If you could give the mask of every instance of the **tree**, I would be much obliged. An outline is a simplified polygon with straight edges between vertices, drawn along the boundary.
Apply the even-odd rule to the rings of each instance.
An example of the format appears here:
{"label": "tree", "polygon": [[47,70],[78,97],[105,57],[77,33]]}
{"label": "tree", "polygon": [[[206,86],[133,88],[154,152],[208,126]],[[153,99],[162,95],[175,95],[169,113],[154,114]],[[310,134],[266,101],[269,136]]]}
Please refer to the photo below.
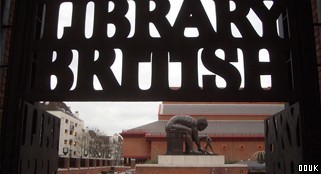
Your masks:
{"label": "tree", "polygon": [[88,131],[90,138],[88,145],[88,153],[90,157],[102,158],[106,158],[108,157],[109,147],[109,137],[104,134],[105,133],[96,128],[93,129]]}
{"label": "tree", "polygon": [[87,130],[83,130],[77,137],[78,145],[80,147],[80,151],[81,157],[86,156],[88,155],[89,145],[89,141],[90,143],[91,138],[88,132],[85,131]]}

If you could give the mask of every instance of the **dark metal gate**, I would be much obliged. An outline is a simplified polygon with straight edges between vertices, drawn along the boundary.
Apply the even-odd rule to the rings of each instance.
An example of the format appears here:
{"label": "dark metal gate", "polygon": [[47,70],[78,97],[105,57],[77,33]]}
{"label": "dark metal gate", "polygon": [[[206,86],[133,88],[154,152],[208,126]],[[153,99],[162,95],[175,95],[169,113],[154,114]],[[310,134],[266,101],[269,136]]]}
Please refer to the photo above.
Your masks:
{"label": "dark metal gate", "polygon": [[295,104],[288,107],[283,111],[271,117],[265,121],[266,145],[265,153],[266,157],[266,173],[278,173],[282,174],[291,173],[298,173],[298,165],[303,163],[303,151],[301,133],[300,111],[298,102]]}
{"label": "dark metal gate", "polygon": [[[103,20],[108,16],[113,22],[122,27],[114,40],[108,40],[104,45],[101,54],[113,57],[113,53],[105,50],[105,48],[112,49],[122,46],[127,49],[126,56],[135,56],[125,63],[124,76],[122,86],[117,84],[108,71],[104,76],[103,66],[111,65],[111,60],[106,59],[96,62],[92,60],[82,59],[81,75],[85,78],[78,80],[80,84],[74,91],[70,90],[73,78],[72,74],[66,65],[70,62],[71,49],[70,44],[76,43],[80,52],[86,56],[91,55],[95,48],[88,49],[83,44],[87,39],[73,40],[74,34],[79,34],[84,23],[81,19],[85,16],[83,12],[89,0],[82,1],[78,0],[16,0],[14,27],[10,50],[10,64],[8,71],[3,121],[1,129],[0,174],[37,173],[52,173],[56,170],[58,161],[56,150],[58,142],[59,120],[54,118],[32,105],[39,100],[76,100],[80,101],[93,100],[131,101],[144,100],[199,101],[280,101],[288,103],[288,107],[282,112],[272,117],[266,121],[267,172],[272,173],[298,173],[298,164],[312,164],[321,165],[321,143],[317,140],[321,137],[320,96],[317,74],[311,5],[310,1],[296,0],[284,0],[272,1],[276,4],[272,9],[273,15],[263,15],[268,11],[256,10],[271,25],[264,25],[268,35],[260,38],[253,35],[254,31],[246,29],[248,25],[244,20],[238,20],[238,16],[246,14],[250,8],[265,8],[260,1],[252,0],[233,0],[236,4],[245,6],[230,14],[219,10],[224,25],[230,25],[226,21],[238,23],[247,40],[237,39],[230,37],[222,38],[214,33],[208,37],[208,24],[198,23],[205,16],[198,0],[185,0],[186,4],[192,11],[182,11],[181,18],[187,18],[174,27],[173,33],[167,33],[166,29],[169,25],[164,20],[156,21],[157,17],[162,16],[169,8],[168,1],[162,0],[153,0],[165,11],[157,10],[151,13],[153,18],[149,18],[148,3],[142,0],[134,0],[139,8],[144,9],[137,14],[144,25],[149,22],[167,25],[159,30],[166,34],[165,39],[153,38],[146,39],[145,30],[137,30],[139,37],[127,38],[122,38],[128,30],[128,22],[115,20],[119,17],[123,17],[127,7],[125,0],[91,0],[99,5],[98,16]],[[228,86],[222,90],[213,84],[215,76],[204,76],[205,86],[200,89],[195,81],[197,75],[191,73],[196,71],[195,56],[198,50],[194,46],[206,49],[214,46],[223,46],[231,57],[228,63],[217,60],[216,64],[212,64],[209,59],[211,52],[203,51],[204,60],[208,62],[210,69],[218,69],[221,76],[226,76]],[[65,42],[57,39],[53,33],[45,33],[45,40],[41,40],[44,15],[47,11],[47,31],[53,31],[57,24],[53,22],[58,14],[59,3],[70,2],[74,3],[76,13],[80,15],[74,21],[74,26],[67,31],[72,39]],[[131,78],[137,71],[137,63],[150,60],[140,60],[140,56],[150,55],[153,51],[156,55],[153,64],[153,68],[158,71],[153,72],[154,85],[148,90],[140,90],[137,86],[137,77]],[[164,73],[168,70],[168,52],[188,58],[175,60],[181,60],[184,67],[182,81],[184,85],[180,90],[168,88],[168,80]],[[249,63],[245,65],[248,76],[247,88],[239,89],[240,76],[230,64],[235,57],[235,49],[239,47],[243,47],[248,51]],[[281,64],[279,59],[272,57],[274,64],[267,66],[252,60],[255,48],[259,49],[258,44],[273,48],[272,54],[282,58]],[[180,32],[189,25],[203,27],[199,40],[187,39],[177,36],[175,32]],[[267,72],[274,74],[274,88],[267,90],[259,88],[257,75]],[[87,83],[95,73],[101,75],[103,87],[111,92],[93,90],[91,86]],[[278,38],[275,30],[268,27],[276,23],[267,17],[282,17],[283,23],[283,39]],[[50,73],[56,73],[60,81],[55,90],[50,90],[49,81]],[[118,7],[114,9],[118,14],[104,14],[104,6],[111,1]],[[52,63],[50,51],[58,51],[59,55],[56,62]],[[228,0],[213,0],[222,7],[228,7]],[[138,42],[143,44],[143,54],[136,54],[135,50],[140,49]],[[91,40],[96,45],[102,41],[97,36]],[[223,32],[227,32],[225,27],[217,29]],[[175,37],[175,43],[166,42]],[[96,31],[103,34],[105,28]],[[215,38],[217,42],[211,42],[210,37]],[[225,45],[217,45],[219,40]],[[66,69],[60,69],[61,64]],[[106,43],[117,45],[110,46]]]}
{"label": "dark metal gate", "polygon": [[22,108],[23,120],[23,132],[21,144],[19,164],[19,174],[31,173],[36,174],[52,174],[56,172],[58,167],[58,150],[59,144],[60,122],[59,118],[44,111],[28,103],[24,103]]}

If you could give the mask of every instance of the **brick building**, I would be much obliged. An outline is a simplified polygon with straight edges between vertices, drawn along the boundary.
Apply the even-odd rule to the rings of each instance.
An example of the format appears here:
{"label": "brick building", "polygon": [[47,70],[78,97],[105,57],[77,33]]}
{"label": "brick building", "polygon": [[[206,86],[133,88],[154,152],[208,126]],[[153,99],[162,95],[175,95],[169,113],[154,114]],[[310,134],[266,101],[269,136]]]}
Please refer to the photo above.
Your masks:
{"label": "brick building", "polygon": [[[128,130],[124,130],[121,134],[124,138],[123,145],[123,156],[125,160],[125,163],[130,161],[130,159],[134,159],[139,163],[156,159],[158,155],[166,153],[166,140],[165,125],[168,119],[174,115],[183,114],[191,115],[195,118],[200,117],[205,117],[208,121],[208,126],[204,131],[200,132],[200,135],[209,135],[213,140],[212,144],[215,153],[225,155],[225,159],[227,163],[243,160],[246,160],[252,158],[254,153],[265,149],[264,140],[264,119],[275,113],[280,111],[284,108],[284,104],[280,103],[179,103],[165,102],[160,105],[159,109],[158,120],[154,122]],[[205,147],[205,142],[203,141],[201,146]]]}

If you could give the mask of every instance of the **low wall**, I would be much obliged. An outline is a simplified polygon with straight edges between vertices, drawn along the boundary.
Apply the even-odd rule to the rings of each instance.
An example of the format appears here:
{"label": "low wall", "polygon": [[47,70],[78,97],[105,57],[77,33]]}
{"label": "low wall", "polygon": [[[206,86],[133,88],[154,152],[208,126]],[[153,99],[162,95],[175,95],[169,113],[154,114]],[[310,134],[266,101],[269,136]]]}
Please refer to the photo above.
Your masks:
{"label": "low wall", "polygon": [[131,168],[129,166],[123,167],[125,166],[112,166],[113,161],[109,160],[103,159],[96,158],[98,159],[80,158],[66,158],[60,157],[59,160],[59,165],[58,174],[98,174],[102,172],[114,171],[117,172],[123,172],[129,169]]}
{"label": "low wall", "polygon": [[56,174],[98,174],[102,172],[103,171],[110,171],[110,167],[102,167],[100,168],[78,168],[62,169],[58,169],[58,173]]}
{"label": "low wall", "polygon": [[90,159],[92,158],[77,158],[59,157],[58,162],[58,168],[81,168],[86,167],[84,168],[93,167],[99,167],[108,166],[112,166],[113,161],[112,160],[96,158]]}
{"label": "low wall", "polygon": [[129,167],[118,166],[114,167],[107,166],[105,167],[99,167],[81,168],[76,168],[62,169],[58,169],[58,173],[56,174],[98,174],[102,172],[114,171],[120,173],[125,171],[131,168]]}
{"label": "low wall", "polygon": [[247,166],[243,165],[227,165],[208,167],[209,166],[201,167],[194,167],[174,166],[170,166],[152,165],[148,165],[144,164],[142,165],[136,165],[136,174],[156,174],[154,173],[161,174],[213,174],[217,173],[222,174],[226,173],[231,174],[240,174],[240,173],[244,174],[248,174],[248,170]]}

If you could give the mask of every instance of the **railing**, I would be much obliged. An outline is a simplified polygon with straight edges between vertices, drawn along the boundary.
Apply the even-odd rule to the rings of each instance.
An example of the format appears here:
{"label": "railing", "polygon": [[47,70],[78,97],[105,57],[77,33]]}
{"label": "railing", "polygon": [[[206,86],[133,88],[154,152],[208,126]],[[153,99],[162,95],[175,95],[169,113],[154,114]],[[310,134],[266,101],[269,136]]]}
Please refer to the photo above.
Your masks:
{"label": "railing", "polygon": [[98,167],[110,166],[113,164],[113,160],[104,159],[100,158],[75,158],[63,157],[59,157],[58,160],[58,167],[61,169],[79,168],[83,168]]}
{"label": "railing", "polygon": [[131,167],[116,166],[113,166],[114,162],[113,163],[114,160],[105,159],[101,158],[75,158],[63,157],[59,157],[58,160],[59,169],[58,170],[58,174],[84,174],[82,173],[91,174],[104,173],[123,172]]}

